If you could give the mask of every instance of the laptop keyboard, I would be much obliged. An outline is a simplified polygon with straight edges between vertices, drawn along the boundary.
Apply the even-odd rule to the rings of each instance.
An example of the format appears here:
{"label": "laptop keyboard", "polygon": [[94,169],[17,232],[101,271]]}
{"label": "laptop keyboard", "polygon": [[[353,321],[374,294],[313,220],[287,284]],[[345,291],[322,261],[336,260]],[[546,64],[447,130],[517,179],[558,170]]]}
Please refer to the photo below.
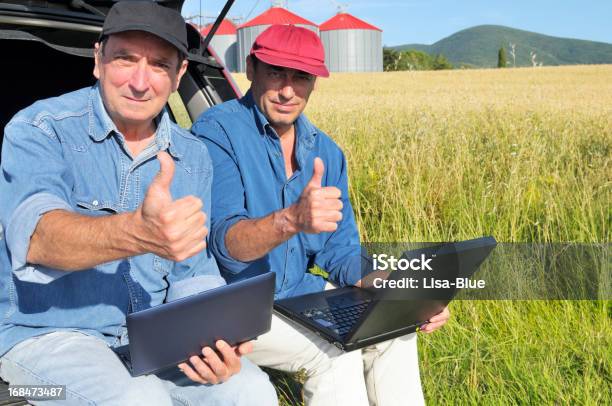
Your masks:
{"label": "laptop keyboard", "polygon": [[352,305],[336,306],[321,308],[315,308],[306,310],[302,312],[302,315],[329,329],[335,331],[338,335],[342,336],[346,335],[368,306],[371,301],[369,299]]}

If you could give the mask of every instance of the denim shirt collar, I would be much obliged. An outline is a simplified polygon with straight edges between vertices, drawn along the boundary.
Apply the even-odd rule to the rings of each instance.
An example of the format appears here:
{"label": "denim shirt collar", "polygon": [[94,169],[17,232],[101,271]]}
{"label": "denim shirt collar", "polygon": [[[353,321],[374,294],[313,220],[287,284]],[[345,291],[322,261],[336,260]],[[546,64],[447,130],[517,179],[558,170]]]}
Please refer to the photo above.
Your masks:
{"label": "denim shirt collar", "polygon": [[[121,134],[110,117],[104,105],[101,95],[99,81],[90,90],[88,105],[89,119],[89,135],[95,142],[101,142],[112,133]],[[175,158],[180,158],[181,154],[173,146],[171,134],[171,121],[166,106],[155,119],[156,125],[155,142],[160,151],[168,149],[168,153]]]}
{"label": "denim shirt collar", "polygon": [[271,128],[269,122],[265,116],[256,104],[251,91],[250,88],[240,101],[249,112],[253,115],[254,121],[259,132],[262,136],[267,134],[267,128]]}

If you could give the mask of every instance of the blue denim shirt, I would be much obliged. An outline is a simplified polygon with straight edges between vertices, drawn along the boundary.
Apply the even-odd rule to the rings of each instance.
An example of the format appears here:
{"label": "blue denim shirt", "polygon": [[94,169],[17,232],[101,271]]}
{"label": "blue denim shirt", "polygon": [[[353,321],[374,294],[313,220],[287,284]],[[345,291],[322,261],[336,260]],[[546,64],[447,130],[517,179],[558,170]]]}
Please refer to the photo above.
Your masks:
{"label": "blue denim shirt", "polygon": [[17,343],[30,337],[62,329],[77,330],[103,338],[113,346],[122,333],[127,313],[150,307],[196,291],[223,284],[214,258],[207,250],[178,264],[152,254],[146,254],[105,263],[88,270],[69,272],[28,264],[26,260],[30,238],[41,216],[50,210],[61,209],[89,216],[103,216],[135,210],[141,203],[150,183],[161,167],[155,155],[161,150],[167,150],[174,160],[176,168],[171,188],[173,199],[193,194],[203,200],[205,213],[210,213],[210,191],[212,179],[212,164],[205,145],[195,137],[171,122],[168,112],[164,110],[156,119],[157,128],[153,143],[135,158],[129,153],[123,137],[107,114],[97,85],[57,97],[40,101],[18,113],[5,128],[1,162],[0,193],[0,221],[3,231],[0,247],[0,355]]}
{"label": "blue denim shirt", "polygon": [[[211,247],[225,279],[234,281],[272,270],[276,273],[276,299],[323,290],[325,281],[322,277],[306,272],[315,264],[329,273],[329,279],[341,286],[355,284],[361,277],[361,251],[358,231],[348,193],[347,163],[341,150],[329,137],[311,124],[304,115],[300,115],[295,124],[297,169],[288,180],[279,137],[254,102],[252,95],[249,91],[242,99],[230,101],[214,107],[204,112],[192,126],[192,132],[203,138],[208,148],[213,164]],[[334,233],[311,234],[299,233],[258,260],[247,263],[238,261],[230,256],[225,245],[225,236],[229,228],[240,220],[263,217],[275,211],[288,207],[297,201],[313,174],[314,157],[320,157],[324,161],[325,169],[322,186],[335,186],[341,190],[343,206],[343,219]]]}

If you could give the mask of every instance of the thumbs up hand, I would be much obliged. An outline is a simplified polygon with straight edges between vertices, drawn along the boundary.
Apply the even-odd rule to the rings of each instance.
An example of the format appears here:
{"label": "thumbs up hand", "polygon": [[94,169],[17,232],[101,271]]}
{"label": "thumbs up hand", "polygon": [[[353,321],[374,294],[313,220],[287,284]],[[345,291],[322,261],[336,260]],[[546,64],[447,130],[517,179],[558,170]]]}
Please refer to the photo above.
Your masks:
{"label": "thumbs up hand", "polygon": [[316,157],[313,164],[313,174],[307,186],[308,187],[321,188],[322,180],[323,175],[325,170],[323,161],[318,157]]}
{"label": "thumbs up hand", "polygon": [[160,170],[149,187],[143,205],[146,209],[147,213],[158,212],[162,211],[164,207],[172,204],[172,197],[170,191],[170,187],[173,179],[175,168],[174,160],[165,152],[160,152],[157,156],[160,163]]}
{"label": "thumbs up hand", "polygon": [[328,232],[336,231],[338,224],[342,219],[342,211],[341,191],[335,187],[322,187],[322,180],[324,172],[324,162],[318,157],[314,159],[313,171],[313,175],[303,191],[297,203],[292,206],[293,221],[297,232],[315,233]]}
{"label": "thumbs up hand", "polygon": [[173,201],[170,189],[175,169],[174,160],[165,152],[160,152],[157,156],[160,163],[160,170],[149,187],[142,204],[137,211],[136,215],[137,223],[140,229],[139,235],[144,252],[150,252],[170,260],[179,262],[197,254],[206,247],[205,238],[208,232],[205,226],[206,216],[202,210],[203,204],[201,200],[194,196],[189,196]]}

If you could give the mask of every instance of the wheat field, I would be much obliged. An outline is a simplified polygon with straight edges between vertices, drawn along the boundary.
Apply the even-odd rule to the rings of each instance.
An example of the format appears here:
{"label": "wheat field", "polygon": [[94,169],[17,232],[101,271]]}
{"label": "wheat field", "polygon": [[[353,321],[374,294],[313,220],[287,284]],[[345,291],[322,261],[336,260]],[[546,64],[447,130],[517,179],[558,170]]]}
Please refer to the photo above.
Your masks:
{"label": "wheat field", "polygon": [[[610,241],[610,204],[612,137],[612,66],[523,69],[375,73],[367,74],[332,74],[331,78],[319,80],[306,111],[311,120],[334,139],[345,151],[349,164],[351,195],[364,241],[437,241],[492,233],[500,241],[572,241],[593,242]],[[235,75],[242,89],[248,88],[248,81],[241,75]]]}
{"label": "wheat field", "polygon": [[[609,243],[611,239],[612,207],[612,65],[587,66],[353,74],[336,74],[318,81],[306,111],[311,121],[328,134],[343,148],[349,162],[350,194],[363,242],[457,240],[492,234],[500,242],[564,242]],[[427,404],[612,404],[612,306],[609,300],[597,301],[456,301],[451,305],[452,319],[437,333],[420,337],[419,347],[422,378]],[[291,378],[275,379],[284,404],[299,403]],[[243,75],[234,75],[238,84],[245,92],[249,83]]]}

